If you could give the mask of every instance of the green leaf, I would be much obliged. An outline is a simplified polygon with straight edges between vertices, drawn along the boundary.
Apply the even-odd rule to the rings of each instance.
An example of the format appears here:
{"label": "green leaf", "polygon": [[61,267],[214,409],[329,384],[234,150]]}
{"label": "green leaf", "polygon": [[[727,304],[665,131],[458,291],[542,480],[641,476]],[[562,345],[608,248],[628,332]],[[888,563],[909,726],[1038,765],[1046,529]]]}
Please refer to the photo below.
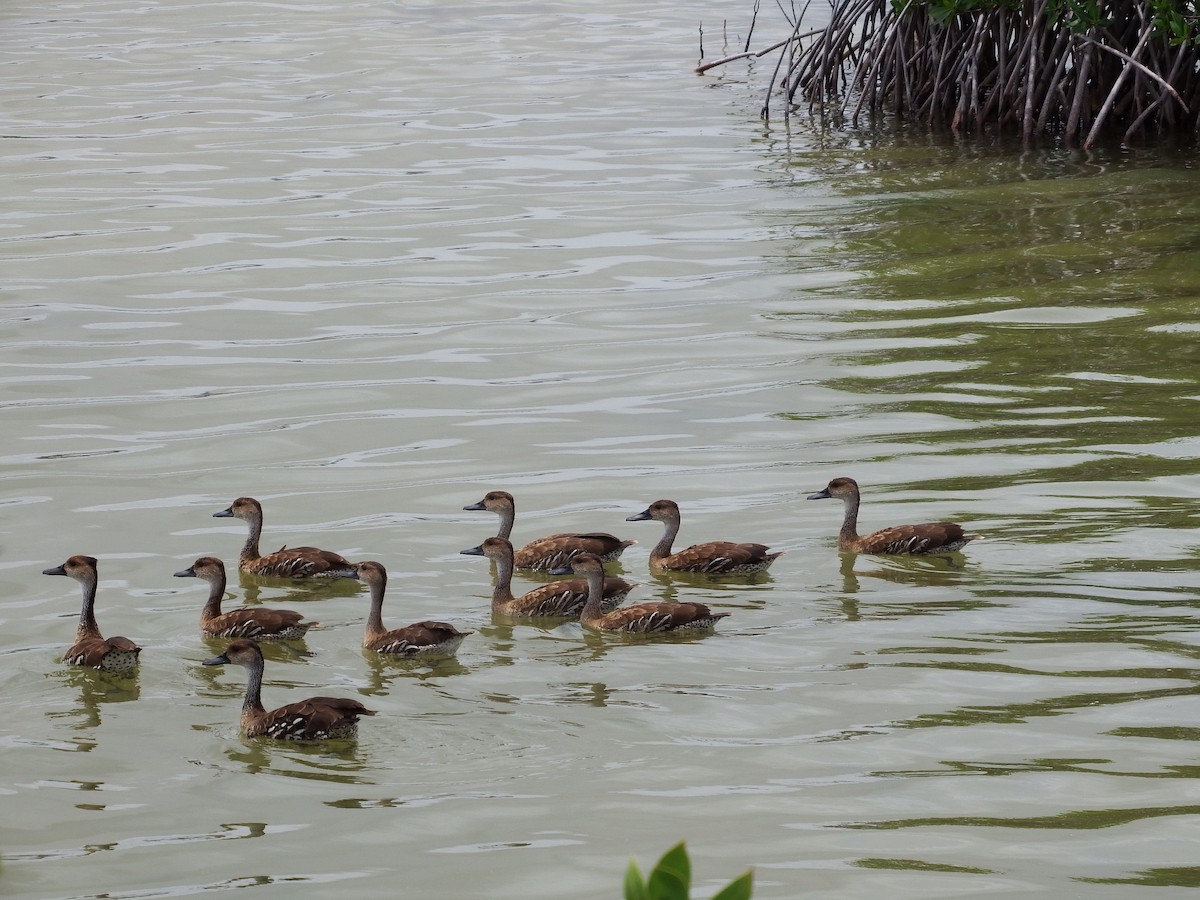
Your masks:
{"label": "green leaf", "polygon": [[635,860],[631,860],[625,873],[624,890],[625,900],[649,900],[649,895]]}
{"label": "green leaf", "polygon": [[688,900],[691,877],[690,864],[684,841],[666,851],[652,871],[647,882],[647,893],[650,900]]}
{"label": "green leaf", "polygon": [[747,871],[724,888],[714,896],[711,900],[750,900],[753,886],[753,875],[751,871]]}

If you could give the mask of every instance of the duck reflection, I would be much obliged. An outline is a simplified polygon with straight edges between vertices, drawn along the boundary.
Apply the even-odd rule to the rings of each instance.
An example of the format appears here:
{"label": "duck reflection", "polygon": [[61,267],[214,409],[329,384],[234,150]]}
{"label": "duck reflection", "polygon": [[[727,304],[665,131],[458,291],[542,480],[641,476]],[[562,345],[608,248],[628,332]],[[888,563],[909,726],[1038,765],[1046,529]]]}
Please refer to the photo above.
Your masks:
{"label": "duck reflection", "polygon": [[768,593],[774,586],[774,578],[766,572],[740,576],[726,576],[719,578],[697,573],[663,573],[651,572],[652,581],[644,585],[650,594],[645,600],[671,603],[684,602],[699,602],[718,605],[722,608],[763,609],[769,598]]}
{"label": "duck reflection", "polygon": [[772,574],[766,570],[751,573],[729,574],[713,574],[697,572],[650,570],[649,575],[656,583],[664,587],[676,587],[680,585],[701,589],[705,589],[743,586],[747,587],[762,588],[773,586],[775,580]]}
{"label": "duck reflection", "polygon": [[243,735],[238,742],[229,743],[225,749],[225,756],[248,774],[268,773],[288,777],[348,784],[362,784],[368,781],[360,774],[366,767],[356,739],[334,739],[311,743],[274,741],[260,738],[248,738]]}
{"label": "duck reflection", "polygon": [[91,729],[101,725],[101,705],[109,703],[119,703],[137,700],[140,696],[139,672],[135,671],[127,675],[118,675],[101,671],[72,668],[62,672],[62,682],[78,691],[78,705],[68,710],[57,710],[46,714],[50,717],[76,717],[77,721],[71,727],[78,729]]}
{"label": "duck reflection", "polygon": [[471,669],[453,656],[433,658],[409,657],[381,654],[365,649],[362,654],[368,666],[367,685],[361,692],[369,696],[384,695],[389,693],[394,682],[405,680],[420,682],[430,682],[446,677],[469,674]]}
{"label": "duck reflection", "polygon": [[609,707],[613,692],[606,683],[595,682],[590,684],[584,683],[566,685],[560,698],[567,702],[580,704],[596,707]]}
{"label": "duck reflection", "polygon": [[[284,642],[270,641],[262,642],[260,646],[265,660],[274,662],[295,663],[303,663],[315,656],[314,652],[308,649],[303,639]],[[206,635],[201,635],[201,639],[205,645],[217,652],[221,652],[231,644],[231,638]],[[218,679],[219,669],[201,667],[197,672],[214,684]]]}
{"label": "duck reflection", "polygon": [[707,632],[671,631],[646,633],[614,632],[603,632],[585,628],[579,622],[569,622],[562,626],[562,636],[569,636],[573,644],[565,648],[556,661],[564,665],[576,665],[602,660],[608,653],[617,652],[631,645],[691,643],[714,639],[714,634]]}
{"label": "duck reflection", "polygon": [[876,567],[859,571],[854,570],[859,554],[847,551],[839,552],[840,562],[839,571],[843,578],[843,590],[851,594],[861,590],[860,577],[876,578],[899,584],[911,584],[925,587],[954,585],[959,583],[961,575],[966,568],[967,560],[964,555],[957,552],[926,556],[899,556],[887,557],[869,556],[865,559]]}
{"label": "duck reflection", "polygon": [[264,597],[269,597],[272,603],[283,603],[315,601],[356,596],[365,589],[363,583],[355,578],[345,577],[303,581],[299,580],[252,575],[239,571],[239,584],[243,593],[243,605],[249,606],[263,602]]}

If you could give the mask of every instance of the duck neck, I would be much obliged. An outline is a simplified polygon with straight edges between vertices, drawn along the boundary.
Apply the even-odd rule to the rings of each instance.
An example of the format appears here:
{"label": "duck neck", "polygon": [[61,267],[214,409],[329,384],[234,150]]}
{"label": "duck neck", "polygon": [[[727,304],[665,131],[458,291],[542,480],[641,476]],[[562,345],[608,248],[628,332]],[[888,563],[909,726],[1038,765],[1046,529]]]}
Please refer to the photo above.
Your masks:
{"label": "duck neck", "polygon": [[202,621],[206,621],[221,615],[221,605],[226,586],[226,578],[224,574],[220,574],[210,582],[210,592],[201,615]]}
{"label": "duck neck", "polygon": [[370,611],[365,628],[364,639],[364,646],[368,645],[371,641],[386,632],[382,618],[382,608],[387,582],[385,576],[378,580],[372,581],[370,585],[371,595],[371,604]]}
{"label": "duck neck", "polygon": [[602,618],[602,604],[604,588],[604,573],[602,569],[589,570],[587,576],[588,592],[587,599],[580,615],[580,620],[585,623]]}
{"label": "duck neck", "polygon": [[260,556],[259,544],[263,523],[261,513],[247,520],[249,532],[240,554],[240,560],[257,560]]}
{"label": "duck neck", "polygon": [[93,572],[80,581],[82,592],[82,607],[76,635],[77,641],[89,637],[100,637],[100,632],[94,613],[94,608],[97,589],[97,575]]}
{"label": "duck neck", "polygon": [[494,559],[495,569],[495,583],[492,598],[493,606],[501,605],[512,601],[514,597],[511,588],[511,583],[514,567],[514,561],[512,553],[507,552]]}
{"label": "duck neck", "polygon": [[843,497],[844,517],[839,534],[839,542],[845,543],[857,539],[857,519],[860,502],[860,495],[856,492]]}
{"label": "duck neck", "polygon": [[260,654],[254,663],[248,667],[248,678],[245,697],[243,705],[243,717],[264,713],[265,709],[261,701],[261,690],[265,663]]}
{"label": "duck neck", "polygon": [[678,518],[664,521],[665,530],[660,540],[649,553],[652,560],[662,559],[671,555],[673,543],[680,527],[680,522]]}
{"label": "duck neck", "polygon": [[515,520],[515,508],[511,506],[503,506],[498,510],[498,514],[500,521],[500,526],[496,536],[507,540],[510,539]]}

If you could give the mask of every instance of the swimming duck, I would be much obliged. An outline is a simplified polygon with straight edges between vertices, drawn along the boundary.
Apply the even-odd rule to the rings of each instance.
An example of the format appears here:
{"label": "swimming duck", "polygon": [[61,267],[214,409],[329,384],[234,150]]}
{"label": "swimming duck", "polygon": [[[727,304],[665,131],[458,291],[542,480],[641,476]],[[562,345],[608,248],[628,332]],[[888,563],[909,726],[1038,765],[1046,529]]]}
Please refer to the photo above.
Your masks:
{"label": "swimming duck", "polygon": [[303,614],[290,610],[253,607],[245,607],[222,613],[221,606],[227,582],[225,566],[219,558],[208,556],[198,558],[189,568],[174,573],[174,577],[198,577],[210,584],[210,592],[200,618],[200,630],[205,636],[230,638],[249,637],[260,641],[302,639],[308,630],[320,623],[313,621],[303,621]]}
{"label": "swimming duck", "polygon": [[965,533],[960,525],[949,522],[894,526],[863,536],[857,535],[857,518],[860,502],[860,490],[856,481],[848,477],[838,477],[830,481],[826,488],[806,497],[810,500],[838,498],[844,502],[844,519],[838,537],[838,546],[840,550],[870,554],[924,554],[957,550],[972,540],[982,539],[980,535]]}
{"label": "swimming duck", "polygon": [[239,556],[239,569],[249,574],[264,576],[292,578],[323,577],[353,577],[354,565],[339,554],[312,547],[281,548],[264,556],[260,556],[259,545],[263,522],[263,510],[258,500],[247,497],[240,497],[224,510],[214,513],[213,517],[236,517],[248,523],[249,534]]}
{"label": "swimming duck", "polygon": [[315,697],[288,704],[268,712],[261,703],[261,687],[265,663],[260,646],[252,639],[240,639],[231,643],[222,654],[204,661],[205,666],[233,664],[245,667],[249,675],[240,721],[244,733],[250,737],[264,736],[288,740],[313,740],[354,737],[359,717],[374,715],[373,711],[354,699]]}
{"label": "swimming duck", "polygon": [[[548,571],[565,564],[577,553],[586,552],[593,553],[603,561],[612,561],[618,559],[624,550],[637,542],[633,540],[622,540],[608,533],[594,532],[590,533],[559,533],[535,539],[514,552],[515,568]],[[488,510],[500,516],[500,528],[496,536],[509,540],[515,519],[515,502],[512,495],[504,491],[493,491],[488,493],[477,503],[465,506],[464,510]]]}
{"label": "swimming duck", "polygon": [[556,570],[554,574],[564,574],[569,571],[586,578],[588,585],[588,597],[580,616],[581,623],[588,628],[608,632],[643,633],[701,631],[711,630],[719,619],[731,614],[723,612],[714,612],[704,604],[688,602],[673,603],[649,602],[636,604],[605,613],[601,609],[603,593],[603,566],[598,558],[590,554],[578,554],[568,565]]}
{"label": "swimming duck", "polygon": [[473,632],[464,632],[447,623],[438,621],[424,621],[387,631],[382,622],[382,606],[387,583],[387,572],[383,565],[374,561],[365,561],[357,564],[355,577],[363,581],[370,589],[371,605],[363,640],[363,647],[380,653],[408,657],[453,656],[465,637]]}
{"label": "swimming duck", "polygon": [[74,554],[63,565],[42,570],[44,575],[65,575],[79,582],[82,588],[82,610],[76,633],[75,643],[66,651],[62,661],[71,664],[121,674],[130,673],[136,668],[141,648],[128,638],[118,636],[105,639],[101,634],[94,613],[94,607],[98,581],[97,558]]}
{"label": "swimming duck", "polygon": [[657,520],[665,524],[665,532],[657,545],[650,551],[650,568],[662,571],[689,572],[716,574],[746,574],[766,570],[783,552],[770,553],[767,546],[756,543],[739,543],[724,541],[713,541],[694,545],[672,554],[672,545],[680,527],[680,513],[677,502],[661,499],[654,502],[643,512],[627,517],[627,521]]}
{"label": "swimming duck", "polygon": [[[585,580],[577,579],[557,581],[537,587],[520,596],[513,596],[511,582],[514,566],[514,553],[511,543],[506,538],[490,537],[479,546],[459,552],[463,554],[485,556],[496,563],[496,580],[492,598],[492,611],[503,615],[526,617],[578,617],[587,598],[587,584]],[[614,609],[620,605],[635,585],[619,577],[606,577],[604,581],[602,607],[606,611]]]}

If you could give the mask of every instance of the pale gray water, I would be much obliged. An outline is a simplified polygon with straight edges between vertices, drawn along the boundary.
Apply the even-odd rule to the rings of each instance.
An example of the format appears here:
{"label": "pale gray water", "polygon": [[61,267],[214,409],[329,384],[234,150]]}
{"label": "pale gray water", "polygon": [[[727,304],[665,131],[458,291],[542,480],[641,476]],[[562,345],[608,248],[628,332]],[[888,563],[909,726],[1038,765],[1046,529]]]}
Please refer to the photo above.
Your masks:
{"label": "pale gray water", "polygon": [[[273,894],[488,898],[618,897],[623,867],[688,840],[701,897],[752,865],[758,898],[1162,897],[1197,887],[1197,587],[1197,180],[1190,161],[1143,153],[1080,159],[764,128],[756,116],[770,65],[693,75],[701,20],[710,57],[750,16],[736,4],[482,7],[433,4],[99,3],[15,4],[3,11],[3,381],[3,758],[0,892],[12,897],[157,897],[254,886]],[[236,599],[299,607],[325,624],[302,644],[268,650],[267,705],[325,692],[357,697],[379,710],[352,748],[276,746],[237,735],[244,672],[200,667],[220,645],[196,634],[204,586],[170,577],[202,553],[234,560],[244,529],[210,515],[244,493],[266,504],[266,547],[313,542],[390,568],[389,624],[440,617],[474,630],[455,661],[433,667],[380,663],[358,649],[367,601],[356,585],[230,584]],[[638,600],[698,598],[732,614],[710,638],[639,642],[491,623],[486,564],[458,554],[495,530],[494,516],[460,511],[493,487],[518,495],[517,539],[560,530],[607,530],[641,541],[623,560]],[[833,543],[841,510],[802,499],[840,473],[865,485],[864,527],[953,517],[988,535],[956,561],[840,558]],[[660,527],[623,520],[660,496],[684,506],[682,540],[760,540],[787,552],[766,577],[723,584],[650,578],[645,557]],[[59,662],[79,611],[76,585],[39,574],[75,552],[101,559],[100,626],[146,647],[136,681],[69,670]]]}

